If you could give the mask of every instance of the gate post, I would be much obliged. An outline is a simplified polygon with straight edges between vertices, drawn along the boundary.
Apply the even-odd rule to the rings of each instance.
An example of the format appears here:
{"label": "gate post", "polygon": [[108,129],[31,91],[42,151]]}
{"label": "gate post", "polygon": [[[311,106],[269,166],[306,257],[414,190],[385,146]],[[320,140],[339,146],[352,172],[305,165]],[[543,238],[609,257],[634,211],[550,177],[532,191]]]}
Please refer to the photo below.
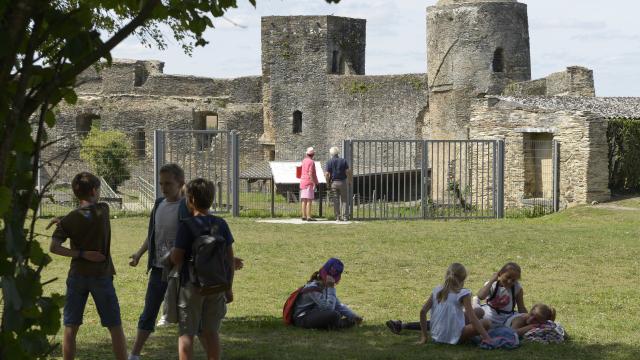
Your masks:
{"label": "gate post", "polygon": [[558,213],[560,206],[560,144],[557,140],[553,140],[552,144],[553,168],[553,211]]}
{"label": "gate post", "polygon": [[428,143],[426,140],[422,140],[421,168],[421,198],[422,218],[425,219],[427,218],[428,200],[427,189],[428,173],[429,175],[428,166]]}
{"label": "gate post", "polygon": [[496,175],[494,179],[496,192],[495,191],[496,213],[496,218],[504,218],[504,170],[505,148],[505,140],[497,140],[497,151],[496,162],[494,165],[496,169],[495,173]]}
{"label": "gate post", "polygon": [[160,168],[164,165],[165,159],[165,134],[164,130],[159,130],[155,129],[154,134],[154,191],[156,199],[162,196],[161,191],[159,184],[159,172]]}
{"label": "gate post", "polygon": [[351,182],[350,184],[347,177],[347,197],[346,214],[342,215],[344,216],[346,215],[348,219],[352,219],[353,215],[352,213],[353,203],[353,188],[354,178],[353,163],[352,144],[352,140],[343,140],[343,154],[344,158],[347,162],[352,175],[351,178]]}
{"label": "gate post", "polygon": [[231,141],[231,158],[232,164],[231,168],[232,174],[231,172],[232,206],[232,216],[237,217],[240,215],[239,200],[239,142],[238,133],[234,131],[230,131]]}

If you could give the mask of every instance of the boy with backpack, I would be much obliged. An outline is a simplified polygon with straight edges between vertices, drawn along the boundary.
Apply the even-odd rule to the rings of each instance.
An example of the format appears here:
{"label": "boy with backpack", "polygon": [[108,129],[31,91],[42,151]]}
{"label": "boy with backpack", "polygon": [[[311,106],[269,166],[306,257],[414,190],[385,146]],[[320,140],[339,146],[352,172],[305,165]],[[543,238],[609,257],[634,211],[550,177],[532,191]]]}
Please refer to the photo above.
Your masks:
{"label": "boy with backpack", "polygon": [[[114,354],[117,360],[126,360],[126,342],[121,323],[119,303],[113,284],[113,278],[115,271],[110,253],[111,233],[109,215],[109,206],[105,203],[98,203],[100,191],[100,180],[93,173],[81,172],[72,179],[72,191],[79,201],[79,206],[57,222],[57,227],[53,234],[50,249],[51,253],[72,258],[66,284],[66,300],[63,313],[64,330],[63,349],[64,360],[74,359],[76,351],[76,339],[79,328],[82,323],[85,304],[90,293],[98,310],[102,326],[107,327],[110,332]],[[62,246],[66,239],[70,239],[70,247]]]}
{"label": "boy with backpack", "polygon": [[179,330],[179,360],[193,359],[193,341],[195,334],[199,336],[206,350],[208,359],[219,359],[221,351],[219,333],[221,322],[226,313],[226,304],[233,301],[232,285],[234,274],[234,257],[232,243],[234,242],[230,229],[224,220],[208,213],[215,195],[215,188],[212,182],[199,177],[189,182],[186,188],[187,205],[193,216],[180,223],[170,258],[173,264],[182,266],[178,304]]}

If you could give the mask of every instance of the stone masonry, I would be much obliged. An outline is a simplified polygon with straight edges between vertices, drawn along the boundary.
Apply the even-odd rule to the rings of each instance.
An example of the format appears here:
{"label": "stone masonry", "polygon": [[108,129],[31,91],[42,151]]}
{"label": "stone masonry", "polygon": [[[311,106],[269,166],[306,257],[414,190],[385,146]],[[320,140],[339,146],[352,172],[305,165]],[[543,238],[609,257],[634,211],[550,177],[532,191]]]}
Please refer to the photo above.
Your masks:
{"label": "stone masonry", "polygon": [[[515,0],[442,0],[427,9],[427,73],[374,76],[365,75],[366,20],[331,16],[272,16],[261,18],[262,72],[259,76],[224,79],[163,74],[163,62],[146,60],[117,60],[103,71],[88,70],[79,78],[78,103],[73,106],[62,105],[58,110],[59,122],[54,137],[86,130],[92,125],[123,130],[134,142],[144,138],[144,155],[139,161],[150,164],[153,154],[153,132],[157,129],[203,129],[209,116],[216,119],[215,128],[239,132],[242,169],[267,169],[263,164],[272,159],[300,160],[306,147],[313,146],[323,155],[332,146],[341,146],[344,139],[472,139],[503,138],[507,140],[507,174],[513,179],[521,178],[524,166],[519,160],[518,142],[524,135],[523,129],[553,129],[546,138],[562,142],[562,202],[568,205],[607,199],[606,114],[574,104],[585,99],[595,99],[592,70],[575,66],[541,79],[531,80],[531,69],[527,6]],[[624,102],[615,113],[635,113],[632,102]],[[77,142],[79,138],[68,136],[67,143]]]}

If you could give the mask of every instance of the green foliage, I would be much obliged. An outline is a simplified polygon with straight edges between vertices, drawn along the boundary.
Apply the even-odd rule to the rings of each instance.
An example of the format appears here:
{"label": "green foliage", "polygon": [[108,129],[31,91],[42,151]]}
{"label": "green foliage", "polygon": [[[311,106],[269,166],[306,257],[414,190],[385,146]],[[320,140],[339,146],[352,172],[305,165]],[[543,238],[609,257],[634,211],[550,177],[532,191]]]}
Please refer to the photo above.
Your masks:
{"label": "green foliage", "polygon": [[129,166],[133,159],[133,154],[126,136],[123,132],[112,130],[108,130],[104,131],[94,126],[82,142],[80,153],[80,157],[89,163],[97,176],[103,177],[109,186],[115,191],[117,187],[130,178],[130,171]]}
{"label": "green foliage", "polygon": [[609,149],[609,187],[612,191],[620,193],[633,192],[640,192],[640,120],[619,119],[609,121],[607,134]]}
{"label": "green foliage", "polygon": [[[214,20],[223,16],[227,10],[237,7],[237,0],[179,1],[143,0],[13,0],[0,2],[0,219],[0,271],[2,287],[2,315],[0,337],[0,359],[24,359],[47,358],[52,346],[49,340],[59,327],[61,296],[43,296],[40,273],[50,260],[35,244],[34,223],[25,225],[29,213],[35,218],[44,189],[36,189],[36,178],[42,147],[47,141],[47,129],[55,126],[55,107],[63,100],[71,105],[78,101],[74,89],[77,75],[92,66],[101,67],[111,65],[111,50],[129,36],[137,35],[144,44],[164,49],[166,42],[162,29],[168,28],[176,41],[188,53],[196,46],[204,46],[207,42],[203,36],[205,31],[213,27]],[[246,0],[255,6],[257,0]],[[336,4],[340,0],[324,0]]]}
{"label": "green foliage", "polygon": [[348,90],[351,95],[358,94],[366,94],[366,93],[379,87],[379,85],[377,84],[368,83],[360,81],[355,80],[350,83]]}

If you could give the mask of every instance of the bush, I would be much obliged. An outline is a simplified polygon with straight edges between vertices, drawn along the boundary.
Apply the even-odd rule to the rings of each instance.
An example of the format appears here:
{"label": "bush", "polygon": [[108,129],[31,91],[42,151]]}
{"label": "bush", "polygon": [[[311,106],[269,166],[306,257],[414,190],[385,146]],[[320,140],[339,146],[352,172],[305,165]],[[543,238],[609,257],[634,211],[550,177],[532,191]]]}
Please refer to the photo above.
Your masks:
{"label": "bush", "polygon": [[103,177],[107,184],[115,191],[117,187],[130,178],[130,172],[129,165],[134,157],[125,133],[114,130],[108,130],[104,131],[94,126],[82,142],[80,153],[80,157],[89,163],[97,176]]}
{"label": "bush", "polygon": [[640,192],[640,120],[621,119],[609,120],[608,127],[607,136],[609,148],[609,188],[614,192],[622,193],[635,192]]}

